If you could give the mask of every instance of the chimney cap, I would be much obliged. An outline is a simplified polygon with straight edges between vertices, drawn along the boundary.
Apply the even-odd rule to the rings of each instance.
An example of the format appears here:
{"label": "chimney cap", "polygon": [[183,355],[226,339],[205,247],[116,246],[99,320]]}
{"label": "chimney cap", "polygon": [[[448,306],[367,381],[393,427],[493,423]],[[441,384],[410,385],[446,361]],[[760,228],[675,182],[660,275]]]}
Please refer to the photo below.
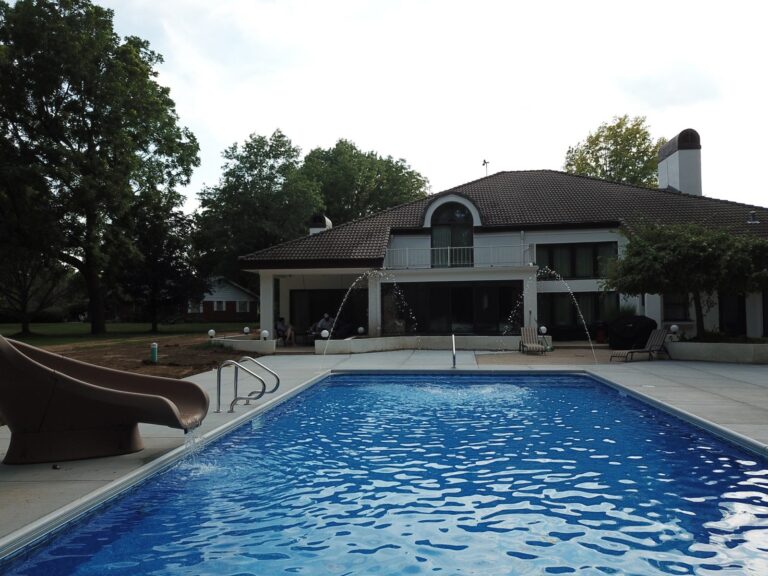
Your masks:
{"label": "chimney cap", "polygon": [[659,151],[659,161],[663,160],[680,150],[701,150],[700,136],[696,130],[690,128],[682,131],[661,147]]}

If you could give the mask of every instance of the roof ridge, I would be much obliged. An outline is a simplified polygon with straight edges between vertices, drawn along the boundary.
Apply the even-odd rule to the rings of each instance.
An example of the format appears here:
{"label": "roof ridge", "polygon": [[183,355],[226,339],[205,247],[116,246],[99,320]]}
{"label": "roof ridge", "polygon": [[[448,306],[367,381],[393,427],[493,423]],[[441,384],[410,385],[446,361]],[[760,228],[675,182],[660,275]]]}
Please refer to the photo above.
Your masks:
{"label": "roof ridge", "polygon": [[566,172],[561,170],[547,169],[529,170],[503,171],[509,174],[522,173],[537,173],[546,172],[579,178],[626,187],[654,192],[658,192],[672,195],[680,197],[703,199],[732,205],[748,207],[767,210],[768,208],[758,205],[746,204],[741,202],[702,195],[694,195],[670,188],[665,189],[635,185],[623,182],[614,181],[587,175]]}

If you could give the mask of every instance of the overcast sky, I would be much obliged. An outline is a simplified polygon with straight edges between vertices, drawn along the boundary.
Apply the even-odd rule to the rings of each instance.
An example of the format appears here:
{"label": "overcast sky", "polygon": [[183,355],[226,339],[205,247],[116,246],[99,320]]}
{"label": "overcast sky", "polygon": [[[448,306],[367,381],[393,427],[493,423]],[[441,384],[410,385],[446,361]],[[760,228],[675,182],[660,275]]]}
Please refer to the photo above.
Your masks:
{"label": "overcast sky", "polygon": [[315,147],[331,147],[340,138],[350,139],[362,149],[403,159],[429,179],[433,193],[485,176],[484,159],[490,174],[503,170],[562,169],[566,150],[616,115],[645,116],[654,137],[672,137],[688,127],[701,133],[703,195],[765,206],[768,184],[764,178],[768,143],[767,93],[768,9],[759,2],[654,1],[634,2],[579,0],[529,2],[418,0],[339,1],[326,0],[94,0],[115,11],[115,28],[120,35],[139,35],[165,58],[158,81],[170,87],[182,125],[189,126],[201,143],[201,164],[187,190],[187,210],[197,206],[196,195],[202,186],[218,183],[224,148],[253,134],[268,135],[279,128],[305,153]]}

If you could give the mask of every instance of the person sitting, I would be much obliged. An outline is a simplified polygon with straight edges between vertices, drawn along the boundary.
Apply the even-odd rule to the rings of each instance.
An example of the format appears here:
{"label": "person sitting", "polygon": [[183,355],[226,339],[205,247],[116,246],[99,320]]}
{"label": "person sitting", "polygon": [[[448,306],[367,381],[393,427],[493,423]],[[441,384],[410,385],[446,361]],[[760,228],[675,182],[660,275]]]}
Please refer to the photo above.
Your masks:
{"label": "person sitting", "polygon": [[284,317],[280,317],[277,322],[275,328],[278,339],[283,340],[285,346],[295,344],[294,333],[292,326],[286,323]]}
{"label": "person sitting", "polygon": [[334,318],[327,313],[325,313],[321,319],[313,325],[310,329],[310,334],[315,337],[322,337],[322,332],[326,329],[329,333],[329,338],[334,324]]}

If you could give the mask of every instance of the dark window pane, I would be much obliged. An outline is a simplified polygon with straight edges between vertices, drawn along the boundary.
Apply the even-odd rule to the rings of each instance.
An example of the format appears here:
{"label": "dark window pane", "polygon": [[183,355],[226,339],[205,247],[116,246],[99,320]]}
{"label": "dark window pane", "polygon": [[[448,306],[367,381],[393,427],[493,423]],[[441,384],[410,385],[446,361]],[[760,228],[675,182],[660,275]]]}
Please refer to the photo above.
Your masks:
{"label": "dark window pane", "polygon": [[666,321],[686,321],[690,320],[688,294],[665,294],[662,296],[663,302],[663,319]]}
{"label": "dark window pane", "polygon": [[594,277],[594,253],[592,245],[577,245],[575,249],[574,277],[581,278],[590,278]]}
{"label": "dark window pane", "polygon": [[570,246],[553,246],[553,267],[554,271],[564,277],[571,277],[571,253]]}
{"label": "dark window pane", "polygon": [[598,263],[598,277],[605,277],[611,262],[617,258],[618,252],[618,248],[617,243],[602,243],[598,245],[597,253]]}

